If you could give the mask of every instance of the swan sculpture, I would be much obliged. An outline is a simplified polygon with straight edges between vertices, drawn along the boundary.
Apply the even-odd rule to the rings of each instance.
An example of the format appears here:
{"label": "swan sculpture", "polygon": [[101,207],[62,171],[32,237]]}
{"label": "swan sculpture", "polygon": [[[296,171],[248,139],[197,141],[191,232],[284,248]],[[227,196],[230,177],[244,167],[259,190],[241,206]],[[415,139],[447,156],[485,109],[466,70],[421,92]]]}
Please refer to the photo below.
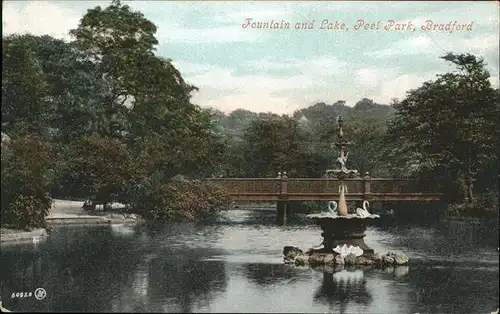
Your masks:
{"label": "swan sculpture", "polygon": [[337,216],[337,210],[338,206],[337,202],[333,201],[329,201],[328,204],[328,213],[332,216]]}
{"label": "swan sculpture", "polygon": [[369,217],[371,215],[368,211],[367,207],[369,206],[369,203],[366,199],[363,203],[363,208],[357,208],[356,210],[356,214],[361,217],[366,218],[364,217]]}

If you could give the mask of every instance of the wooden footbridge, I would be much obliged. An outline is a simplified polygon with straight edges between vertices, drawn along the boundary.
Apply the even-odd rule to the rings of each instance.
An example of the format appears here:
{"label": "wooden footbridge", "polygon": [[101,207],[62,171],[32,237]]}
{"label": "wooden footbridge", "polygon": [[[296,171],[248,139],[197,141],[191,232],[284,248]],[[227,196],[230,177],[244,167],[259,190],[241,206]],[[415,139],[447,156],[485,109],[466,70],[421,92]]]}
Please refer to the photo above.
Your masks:
{"label": "wooden footbridge", "polygon": [[[228,194],[230,199],[236,201],[246,201],[250,200],[259,201],[322,201],[339,200],[339,188],[341,181],[335,178],[289,178],[285,176],[275,178],[213,178],[205,180],[224,188]],[[408,179],[384,178],[372,178],[367,175],[365,177],[359,178],[344,179],[343,181],[347,187],[346,200],[360,201],[364,200],[383,201],[439,201],[445,196],[441,193],[435,193],[426,190],[424,186],[416,180]]]}

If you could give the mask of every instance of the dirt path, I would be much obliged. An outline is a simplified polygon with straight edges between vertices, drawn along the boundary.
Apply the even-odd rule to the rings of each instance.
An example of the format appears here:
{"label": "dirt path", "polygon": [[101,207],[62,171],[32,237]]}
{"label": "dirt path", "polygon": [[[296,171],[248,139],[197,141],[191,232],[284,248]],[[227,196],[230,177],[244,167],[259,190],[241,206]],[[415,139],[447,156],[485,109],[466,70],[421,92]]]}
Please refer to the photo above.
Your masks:
{"label": "dirt path", "polygon": [[[46,217],[49,219],[79,218],[89,218],[102,217],[102,215],[99,215],[99,212],[92,214],[82,209],[84,202],[82,201],[75,201],[61,200],[55,199],[49,215]],[[118,203],[112,203],[109,209],[116,209],[123,208],[125,205]],[[100,209],[98,205],[97,209]]]}
{"label": "dirt path", "polygon": [[82,209],[84,201],[75,201],[59,200],[55,199],[51,208],[50,213],[47,218],[67,218],[85,216],[90,216],[87,212]]}

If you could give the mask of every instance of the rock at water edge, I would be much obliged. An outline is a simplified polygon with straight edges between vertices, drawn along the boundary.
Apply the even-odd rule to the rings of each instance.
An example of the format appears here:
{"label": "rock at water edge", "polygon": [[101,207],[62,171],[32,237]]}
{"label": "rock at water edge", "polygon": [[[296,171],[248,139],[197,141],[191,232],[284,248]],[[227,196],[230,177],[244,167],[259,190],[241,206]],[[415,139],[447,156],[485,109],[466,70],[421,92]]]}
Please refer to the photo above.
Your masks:
{"label": "rock at water edge", "polygon": [[335,258],[335,264],[338,265],[343,265],[345,264],[344,259],[341,255],[336,255]]}
{"label": "rock at water edge", "polygon": [[380,266],[383,264],[383,259],[381,255],[377,253],[376,253],[372,256],[372,260],[375,265]]}
{"label": "rock at water edge", "polygon": [[344,263],[347,265],[355,265],[356,263],[356,257],[357,259],[356,255],[351,253],[344,257]]}
{"label": "rock at water edge", "polygon": [[409,260],[408,256],[401,254],[400,255],[396,255],[394,258],[394,261],[395,265],[407,265],[409,261]]}
{"label": "rock at water edge", "polygon": [[382,263],[385,265],[393,265],[394,263],[394,257],[392,255],[386,254],[388,255],[383,255],[382,258]]}
{"label": "rock at water edge", "polygon": [[356,264],[361,265],[372,265],[374,262],[373,263],[372,259],[362,256],[356,258]]}
{"label": "rock at water edge", "polygon": [[304,254],[300,254],[295,257],[294,262],[295,266],[305,266],[309,264],[309,256]]}
{"label": "rock at water edge", "polygon": [[334,266],[335,264],[335,258],[334,254],[329,254],[327,255],[326,255],[324,259],[324,263],[325,265]]}
{"label": "rock at water edge", "polygon": [[303,254],[303,251],[297,247],[289,246],[285,246],[283,252],[283,256],[284,254],[285,258],[292,259],[292,260],[299,254]]}
{"label": "rock at water edge", "polygon": [[321,254],[314,254],[309,257],[309,263],[311,266],[324,265],[325,263],[325,256]]}

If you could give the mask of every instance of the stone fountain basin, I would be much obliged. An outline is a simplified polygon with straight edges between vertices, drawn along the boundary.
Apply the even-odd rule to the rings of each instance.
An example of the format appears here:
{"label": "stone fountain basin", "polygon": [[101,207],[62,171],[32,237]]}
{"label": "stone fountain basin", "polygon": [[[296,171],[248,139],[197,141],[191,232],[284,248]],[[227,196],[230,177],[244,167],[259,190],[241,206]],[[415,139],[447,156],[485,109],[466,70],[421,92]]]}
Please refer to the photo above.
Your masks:
{"label": "stone fountain basin", "polygon": [[339,246],[342,247],[345,245],[360,248],[365,256],[369,256],[374,254],[374,250],[367,246],[364,241],[365,233],[367,226],[371,224],[376,219],[380,217],[374,214],[364,217],[354,214],[349,214],[345,216],[336,215],[331,213],[326,212],[307,215],[308,218],[313,219],[316,224],[320,226],[323,231],[321,235],[324,239],[323,244],[323,248],[319,249],[313,249],[313,252],[319,254],[327,254],[334,253],[334,249]]}
{"label": "stone fountain basin", "polygon": [[342,234],[345,236],[339,237],[344,239],[353,238],[360,238],[364,237],[364,232],[367,226],[373,223],[374,219],[380,218],[380,216],[375,214],[366,217],[362,217],[355,214],[349,214],[345,216],[333,216],[328,213],[322,213],[318,214],[313,214],[307,215],[307,218],[311,219],[318,225],[328,234],[337,234],[336,238]]}

